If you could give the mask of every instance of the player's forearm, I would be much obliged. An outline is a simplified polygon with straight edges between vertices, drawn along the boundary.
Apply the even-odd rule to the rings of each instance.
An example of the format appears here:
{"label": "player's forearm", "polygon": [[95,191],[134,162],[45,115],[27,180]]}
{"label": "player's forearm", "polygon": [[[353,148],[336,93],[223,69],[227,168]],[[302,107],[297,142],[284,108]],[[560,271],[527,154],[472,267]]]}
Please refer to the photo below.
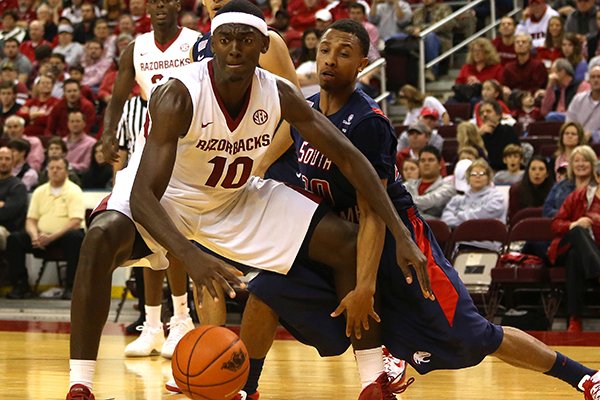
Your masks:
{"label": "player's forearm", "polygon": [[360,209],[360,222],[357,240],[357,278],[356,289],[364,289],[374,293],[376,288],[376,279],[385,239],[385,225],[381,219],[370,210]]}
{"label": "player's forearm", "polygon": [[106,112],[104,118],[104,129],[103,134],[109,134],[113,137],[116,133],[117,126],[122,114],[123,107],[128,98],[128,94],[123,95],[123,94],[115,92],[109,102],[107,106]]}

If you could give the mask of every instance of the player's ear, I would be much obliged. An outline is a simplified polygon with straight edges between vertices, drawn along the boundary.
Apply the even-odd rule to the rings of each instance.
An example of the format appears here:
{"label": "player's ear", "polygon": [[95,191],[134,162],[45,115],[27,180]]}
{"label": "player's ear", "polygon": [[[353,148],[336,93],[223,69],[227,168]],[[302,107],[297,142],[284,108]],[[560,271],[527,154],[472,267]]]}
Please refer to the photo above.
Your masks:
{"label": "player's ear", "polygon": [[261,49],[261,53],[264,54],[266,54],[269,48],[270,44],[270,37],[268,36],[264,36],[263,39],[263,45]]}
{"label": "player's ear", "polygon": [[176,2],[177,10],[180,11],[181,11],[181,4],[180,0],[177,0]]}
{"label": "player's ear", "polygon": [[363,57],[365,58],[362,58],[359,64],[358,69],[358,73],[362,72],[366,67],[369,63],[369,61],[367,57]]}

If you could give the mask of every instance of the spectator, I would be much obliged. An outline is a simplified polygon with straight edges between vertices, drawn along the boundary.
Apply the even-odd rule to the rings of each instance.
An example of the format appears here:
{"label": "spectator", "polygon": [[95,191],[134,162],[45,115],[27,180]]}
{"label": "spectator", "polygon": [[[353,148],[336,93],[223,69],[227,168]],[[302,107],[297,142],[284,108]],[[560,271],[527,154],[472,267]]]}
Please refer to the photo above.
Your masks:
{"label": "spectator", "polygon": [[481,136],[478,131],[477,127],[470,122],[464,121],[459,124],[457,128],[457,134],[456,136],[459,148],[463,148],[467,146],[475,149],[477,153],[476,158],[487,158],[487,153],[484,142]]}
{"label": "spectator", "polygon": [[101,43],[103,51],[102,56],[104,58],[111,59],[115,57],[117,48],[116,45],[116,35],[112,34],[111,33],[107,20],[103,18],[98,18],[95,23],[93,32],[96,40],[97,40]]}
{"label": "spectator", "polygon": [[[35,95],[24,104],[19,110],[18,115],[24,118],[28,123],[25,129],[25,134],[29,136],[43,136],[48,121],[48,117],[52,109],[60,100],[51,96],[52,89],[54,84],[54,78],[50,73],[39,77],[34,85],[34,91]],[[39,171],[40,164],[35,169]]]}
{"label": "spectator", "polygon": [[0,58],[4,56],[4,55],[1,49],[3,48],[6,41],[11,38],[17,40],[17,43],[22,43],[26,36],[26,31],[16,23],[20,20],[17,13],[15,9],[8,9],[3,11],[2,16],[2,28],[0,31]]}
{"label": "spectator", "polygon": [[[477,149],[471,146],[463,146],[458,148],[457,155],[457,159],[460,163],[461,160],[468,160],[473,161],[479,158]],[[455,170],[455,175],[456,173],[456,168]]]}
{"label": "spectator", "polygon": [[321,9],[315,13],[315,28],[321,32],[321,34],[324,33],[328,26],[332,24],[333,22],[333,17],[331,13],[326,9]]}
{"label": "spectator", "polygon": [[[81,96],[86,99],[95,104],[97,95],[96,97],[91,88],[85,85],[81,85],[81,81],[85,72],[83,67],[79,65],[75,65],[68,68],[68,74],[69,78],[78,81],[80,85]],[[113,86],[116,77],[116,73],[117,72],[113,73],[113,67],[111,67],[104,77],[103,82],[110,79],[112,75],[112,82]],[[131,93],[134,93],[136,89],[139,94],[139,87],[137,83]],[[109,89],[112,91],[112,84]],[[99,95],[97,99],[100,99]]]}
{"label": "spectator", "polygon": [[133,18],[128,14],[124,14],[119,17],[118,24],[117,28],[115,33],[124,34],[128,34],[134,38],[137,34],[135,31],[135,24]]}
{"label": "spectator", "polygon": [[416,206],[421,215],[425,218],[440,218],[446,205],[456,193],[453,185],[449,182],[444,182],[441,173],[441,155],[438,149],[433,146],[426,146],[420,152],[418,161],[420,178],[415,180],[410,180],[404,183],[407,190],[411,195]]}
{"label": "spectator", "polygon": [[16,115],[19,110],[21,106],[16,102],[16,88],[14,84],[10,81],[0,82],[0,124],[4,125],[5,120],[12,115]]}
{"label": "spectator", "polygon": [[516,121],[521,124],[524,135],[527,135],[529,125],[534,122],[543,120],[544,118],[539,107],[535,106],[535,99],[531,92],[516,89],[511,92],[512,106],[512,114]]}
{"label": "spectator", "polygon": [[[405,29],[406,33],[415,36],[419,36],[420,32],[451,14],[452,10],[448,4],[440,3],[435,0],[423,0],[422,5],[414,10],[411,24]],[[425,55],[426,63],[437,57],[442,51],[446,51],[452,47],[453,30],[456,25],[456,20],[455,21],[445,24],[434,32],[432,32],[425,37]],[[438,72],[437,64],[431,70],[427,70],[426,75],[427,80],[431,81],[434,80]]]}
{"label": "spectator", "polygon": [[95,21],[98,16],[95,12],[95,6],[89,2],[85,2],[80,6],[82,20],[78,23],[73,22],[73,36],[74,40],[82,45],[94,37],[93,29]]}
{"label": "spectator", "polygon": [[456,84],[481,85],[484,81],[492,79],[499,81],[502,79],[503,68],[500,63],[500,59],[495,48],[489,40],[485,38],[479,38],[471,42],[467,56],[466,62],[461,69],[455,81]]}
{"label": "spectator", "polygon": [[69,135],[63,139],[67,145],[68,152],[66,158],[73,170],[81,175],[89,169],[92,157],[92,148],[97,141],[85,132],[85,121],[83,113],[78,110],[71,110],[68,114],[68,123]]}
{"label": "spectator", "polygon": [[26,160],[27,164],[37,172],[39,172],[44,161],[44,147],[41,141],[38,137],[24,135],[25,125],[25,120],[19,116],[15,115],[6,119],[4,126],[4,132],[5,136],[1,140],[7,143],[13,140],[23,139],[29,142],[30,150]]}
{"label": "spectator", "polygon": [[290,18],[290,26],[294,29],[300,32],[303,32],[309,29],[315,28],[316,18],[315,14],[319,10],[325,8],[328,4],[328,2],[324,0],[290,0],[287,4],[287,8]]}
{"label": "spectator", "polygon": [[27,191],[31,191],[38,183],[38,174],[27,162],[27,158],[30,152],[31,147],[28,141],[24,139],[14,139],[9,141],[8,148],[12,151],[13,157],[13,169],[12,171],[13,175],[20,179],[26,187]]}
{"label": "spectator", "polygon": [[4,45],[4,50],[5,58],[1,61],[0,66],[3,66],[7,64],[12,64],[17,71],[18,75],[18,80],[23,83],[26,83],[33,68],[32,64],[27,57],[20,53],[19,48],[19,42],[14,38],[10,38],[5,40]]}
{"label": "spectator", "polygon": [[593,279],[595,285],[600,275],[600,251],[598,247],[600,240],[600,220],[597,216],[600,212],[600,187],[597,182],[599,171],[595,170],[595,177],[586,187],[576,190],[568,196],[553,220],[552,227],[555,236],[548,251],[549,258],[556,265],[565,265],[567,273],[566,280],[567,313],[569,317],[568,332],[582,332],[582,327],[581,319],[584,307],[584,296],[587,282]]}
{"label": "spectator", "polygon": [[596,13],[598,9],[595,4],[594,0],[578,0],[576,3],[576,9],[566,18],[565,29],[568,32],[580,35],[585,35],[597,33],[596,17]]}
{"label": "spectator", "polygon": [[522,181],[524,172],[522,168],[523,156],[523,151],[521,147],[515,144],[508,144],[503,151],[503,163],[507,166],[506,170],[497,171],[492,182],[497,185],[512,185]]}
{"label": "spectator", "polygon": [[[443,148],[444,139],[437,133],[437,129],[439,118],[437,111],[427,107],[422,108],[417,121],[422,123],[430,130],[430,137],[427,143],[436,147],[441,152]],[[398,142],[398,148],[401,149],[409,147],[409,136],[407,130],[400,135]],[[446,176],[445,165],[443,175]]]}
{"label": "spectator", "polygon": [[67,262],[67,272],[66,287],[62,297],[69,299],[74,279],[80,248],[84,234],[81,226],[84,216],[83,196],[80,188],[67,179],[68,161],[58,158],[52,158],[48,163],[49,177],[49,182],[37,188],[33,193],[27,215],[25,231],[15,232],[9,236],[7,244],[7,257],[12,278],[13,289],[18,289],[15,298],[25,298],[29,293],[27,270],[25,266],[25,256],[27,252],[38,251],[56,247],[62,249]]}
{"label": "spectator", "polygon": [[68,66],[71,66],[79,64],[84,55],[84,47],[79,43],[73,41],[73,28],[70,24],[62,23],[58,27],[58,43],[52,52],[58,53],[63,55]]}
{"label": "spectator", "polygon": [[85,43],[85,55],[81,63],[84,68],[84,75],[81,84],[90,87],[95,94],[97,92],[103,77],[111,66],[113,62],[112,58],[103,58],[103,44],[97,39],[91,39]]}
{"label": "spectator", "polygon": [[129,12],[133,19],[135,28],[135,34],[141,34],[149,32],[152,30],[150,18],[146,11],[145,0],[130,0],[129,5]]}
{"label": "spectator", "polygon": [[284,40],[288,48],[292,51],[300,47],[302,32],[297,31],[289,26],[290,19],[286,9],[276,11],[274,20],[270,24],[271,28],[275,29],[278,33]]}
{"label": "spectator", "polygon": [[403,181],[406,182],[413,179],[419,179],[420,177],[419,165],[418,161],[411,158],[406,158],[403,163],[402,176]]}
{"label": "spectator", "polygon": [[187,11],[187,12],[182,13],[180,20],[181,26],[193,30],[200,32],[199,23],[199,19],[197,15],[192,12]]}
{"label": "spectator", "polygon": [[482,137],[488,154],[489,165],[496,171],[506,169],[503,160],[503,150],[507,145],[512,143],[516,144],[520,144],[517,136],[512,127],[500,124],[502,113],[502,108],[496,101],[482,101],[480,108],[480,116],[483,122],[482,126],[478,128],[479,133]]}
{"label": "spectator", "polygon": [[576,122],[583,126],[586,137],[593,143],[600,143],[600,65],[592,65],[589,71],[589,81],[591,88],[590,90],[576,94],[573,98],[568,108],[566,118],[566,122]]}
{"label": "spectator", "polygon": [[[42,165],[42,169],[39,175],[38,181],[38,185],[44,184],[48,182],[48,171],[47,164],[48,160],[56,157],[61,158],[65,158],[68,153],[67,145],[63,139],[59,137],[52,137],[48,142],[46,153],[46,157]],[[72,182],[81,187],[82,185],[80,177],[77,174],[69,164],[68,171],[68,179]]]}
{"label": "spectator", "polygon": [[37,19],[43,24],[44,28],[44,39],[52,44],[57,34],[57,26],[54,20],[53,11],[50,6],[46,3],[40,3],[36,10],[36,15]]}
{"label": "spectator", "polygon": [[370,44],[368,54],[368,59],[370,63],[374,62],[381,57],[379,51],[380,37],[378,29],[375,25],[368,21],[365,5],[359,2],[356,2],[349,5],[349,18],[363,25],[369,36]]}
{"label": "spectator", "polygon": [[111,164],[107,163],[105,160],[101,142],[96,142],[91,150],[92,154],[90,167],[87,172],[83,175],[82,180],[83,184],[82,185],[83,189],[108,189],[112,188],[113,169]]}
{"label": "spectator", "polygon": [[[497,219],[505,223],[506,209],[502,193],[495,188],[492,184],[492,179],[493,171],[486,161],[481,158],[472,162],[466,171],[467,182],[469,187],[463,195],[457,194],[450,200],[443,212],[441,219],[451,228],[455,228],[465,221],[476,219]],[[478,247],[475,243],[471,244]]]}
{"label": "spectator", "polygon": [[551,7],[547,5],[545,0],[529,0],[529,6],[523,14],[523,19],[516,30],[519,32],[524,32],[530,35],[533,41],[533,47],[540,47],[544,45],[545,37],[547,30],[549,21],[551,17],[559,15],[558,12]]}
{"label": "spectator", "polygon": [[543,46],[536,48],[537,54],[537,59],[543,62],[547,69],[550,69],[553,61],[558,58],[562,57],[562,46],[564,35],[564,30],[563,21],[560,16],[550,17],[547,32]]}
{"label": "spectator", "polygon": [[596,32],[590,33],[587,37],[587,60],[590,61],[596,56],[600,55],[600,9],[597,9],[595,14]]}
{"label": "spectator", "polygon": [[538,89],[546,87],[548,76],[546,68],[542,62],[531,57],[531,49],[532,39],[528,34],[522,33],[518,33],[515,37],[515,52],[517,56],[516,60],[505,65],[503,74],[502,83],[510,89],[517,89],[526,90],[535,93]]}
{"label": "spectator", "polygon": [[[324,8],[330,12],[333,18],[333,22],[341,19],[350,18],[350,5],[354,2],[351,0],[333,0]],[[364,5],[366,10],[366,14],[370,13],[370,8],[367,2],[362,0],[358,0],[358,2]]]}
{"label": "spectator", "polygon": [[575,148],[571,153],[568,164],[567,173],[567,178],[558,182],[553,186],[544,203],[543,210],[543,216],[551,218],[555,216],[561,206],[565,201],[566,197],[575,190],[584,188],[589,184],[593,178],[593,173],[596,169],[598,162],[597,156],[591,147],[583,145]]}
{"label": "spectator", "polygon": [[[512,114],[508,106],[504,102],[501,98],[503,92],[502,85],[498,81],[494,79],[484,81],[482,86],[481,93],[481,100],[490,101],[496,101],[501,106],[503,111],[502,116],[502,122],[508,122],[512,120]],[[481,102],[477,102],[474,107],[474,118],[477,126],[480,126],[482,122],[479,113],[479,109]]]}
{"label": "spectator", "polygon": [[526,208],[537,207],[542,207],[554,183],[553,179],[546,161],[542,156],[536,155],[529,162],[526,168],[527,173],[523,175],[523,179],[519,182],[511,186],[509,193],[508,221],[510,222],[513,216],[519,211]]}
{"label": "spectator", "polygon": [[[83,21],[83,17],[82,6],[83,0],[71,0],[70,5],[62,10],[61,16],[66,18],[73,24],[78,24]],[[99,9],[98,14],[99,16]]]}
{"label": "spectator", "polygon": [[379,31],[380,37],[385,41],[401,33],[401,29],[405,26],[409,24],[412,18],[412,11],[409,3],[401,0],[375,0],[370,10],[369,21],[376,25]]}
{"label": "spectator", "polygon": [[308,29],[303,32],[302,39],[302,44],[300,48],[295,52],[294,60],[294,64],[298,67],[305,62],[316,62],[316,56],[317,46],[321,36],[321,32],[315,29]]}
{"label": "spectator", "polygon": [[49,72],[53,74],[55,78],[54,86],[52,92],[52,96],[58,98],[62,98],[64,94],[63,88],[65,80],[69,78],[68,74],[65,73],[66,61],[64,55],[58,53],[54,53],[49,57],[50,70]]}
{"label": "spectator", "polygon": [[17,71],[12,63],[6,63],[1,67],[0,78],[0,82],[11,82],[15,85],[16,91],[16,104],[22,105],[26,102],[29,97],[29,90],[27,86],[22,82],[18,80]]}
{"label": "spectator", "polygon": [[431,136],[431,131],[423,122],[417,121],[410,126],[407,131],[408,141],[408,147],[400,149],[397,154],[396,164],[399,171],[403,171],[403,164],[404,160],[409,158],[414,160],[418,160],[418,156],[421,150],[426,146],[427,146]]}
{"label": "spectator", "polygon": [[[20,180],[12,175],[12,163],[13,165],[12,152],[7,147],[0,147],[0,249],[3,253],[6,249],[8,236],[12,233],[24,229],[25,219],[28,201],[27,192],[24,186]],[[11,291],[8,295],[8,298],[18,297],[20,288],[15,284],[12,274],[10,276],[13,287]],[[9,268],[9,274],[12,272]]]}
{"label": "spectator", "polygon": [[571,13],[575,11],[575,0],[554,0],[552,4],[554,9],[556,9],[559,13],[561,17],[567,18]]}
{"label": "spectator", "polygon": [[69,111],[74,110],[79,110],[84,114],[86,123],[85,131],[91,133],[96,119],[96,113],[94,105],[88,100],[82,97],[79,82],[73,79],[66,79],[64,85],[64,98],[57,103],[52,110],[48,119],[48,125],[45,131],[45,136],[53,136],[55,135],[63,137],[69,133],[67,125]]}
{"label": "spectator", "polygon": [[411,85],[406,84],[401,88],[398,94],[398,99],[400,104],[408,109],[407,114],[403,122],[403,125],[409,126],[418,120],[422,110],[425,107],[436,111],[441,119],[439,123],[443,125],[450,125],[450,118],[446,109],[438,99],[432,96],[427,96]]}
{"label": "spectator", "polygon": [[492,40],[492,43],[496,49],[499,56],[501,64],[505,65],[510,62],[516,60],[516,54],[514,48],[516,25],[514,18],[509,16],[505,16],[501,18],[499,28],[499,36]]}
{"label": "spectator", "polygon": [[35,58],[35,49],[39,47],[40,45],[44,45],[52,47],[52,44],[44,39],[44,26],[39,20],[34,20],[29,24],[29,28],[28,32],[29,40],[21,41],[20,48],[20,52],[28,58],[32,64],[36,61]]}
{"label": "spectator", "polygon": [[317,48],[321,34],[317,29],[307,29],[302,36],[302,45],[299,50],[298,65],[296,69],[296,73],[300,84],[303,95],[307,97],[316,93],[319,91],[316,61],[316,56]]}
{"label": "spectator", "polygon": [[[103,0],[103,12],[105,15],[107,22],[110,27],[114,27],[121,14],[127,13],[127,3],[123,0]],[[186,26],[183,23],[183,14],[182,17],[182,26]],[[196,23],[196,28],[193,30],[198,30],[198,26]]]}
{"label": "spectator", "polygon": [[574,70],[574,78],[580,81],[584,81],[587,68],[587,61],[583,58],[581,41],[575,34],[567,32],[564,36],[561,48],[564,59],[565,57],[570,62]]}
{"label": "spectator", "polygon": [[542,101],[541,112],[547,121],[555,121],[562,122],[565,120],[568,107],[575,95],[589,89],[589,84],[574,77],[574,71],[570,62],[564,58],[559,58],[553,62],[551,72],[548,77],[548,83],[545,94]]}
{"label": "spectator", "polygon": [[583,145],[587,142],[583,128],[580,124],[573,122],[566,122],[560,129],[557,149],[555,155],[554,171],[557,172],[560,167],[564,165],[567,165],[570,159],[572,151],[577,147]]}

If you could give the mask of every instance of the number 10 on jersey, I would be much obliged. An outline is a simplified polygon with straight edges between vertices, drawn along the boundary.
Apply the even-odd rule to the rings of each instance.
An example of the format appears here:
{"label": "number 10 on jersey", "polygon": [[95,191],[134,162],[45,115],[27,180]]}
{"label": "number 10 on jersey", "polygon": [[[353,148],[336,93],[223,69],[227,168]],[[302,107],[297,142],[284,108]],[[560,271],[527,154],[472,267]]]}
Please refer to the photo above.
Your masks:
{"label": "number 10 on jersey", "polygon": [[[227,165],[227,160],[225,157],[217,156],[208,161],[213,165],[213,170],[205,184],[211,187],[215,187],[220,184],[221,187],[228,189],[234,189],[242,187],[248,180],[251,174],[253,164],[253,160],[250,158],[245,156],[239,157],[235,159]],[[241,169],[241,173],[237,172]],[[221,178],[225,175],[223,179]]]}

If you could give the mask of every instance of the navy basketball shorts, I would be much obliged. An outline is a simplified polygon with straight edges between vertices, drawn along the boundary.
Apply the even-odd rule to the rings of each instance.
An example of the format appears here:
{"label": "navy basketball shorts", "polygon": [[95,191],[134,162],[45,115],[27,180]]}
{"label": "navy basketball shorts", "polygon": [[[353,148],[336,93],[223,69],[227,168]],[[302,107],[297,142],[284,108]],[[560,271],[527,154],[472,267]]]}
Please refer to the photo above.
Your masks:
{"label": "navy basketball shorts", "polygon": [[[436,300],[432,301],[424,298],[417,282],[408,285],[395,259],[395,242],[388,232],[378,275],[378,290],[381,298],[382,342],[394,356],[407,361],[421,374],[440,369],[457,369],[477,365],[488,355],[494,353],[502,342],[503,332],[502,328],[489,322],[479,314],[468,292],[451,265],[445,258],[430,229],[413,208],[400,211],[400,216],[428,261],[428,270]],[[350,343],[345,334],[345,320],[340,317],[331,319],[330,314],[339,304],[332,276],[325,267],[309,263],[298,259],[286,277],[263,271],[250,282],[249,290],[273,309],[280,317],[281,322],[300,342],[315,347],[322,356],[338,355],[345,351]]]}

